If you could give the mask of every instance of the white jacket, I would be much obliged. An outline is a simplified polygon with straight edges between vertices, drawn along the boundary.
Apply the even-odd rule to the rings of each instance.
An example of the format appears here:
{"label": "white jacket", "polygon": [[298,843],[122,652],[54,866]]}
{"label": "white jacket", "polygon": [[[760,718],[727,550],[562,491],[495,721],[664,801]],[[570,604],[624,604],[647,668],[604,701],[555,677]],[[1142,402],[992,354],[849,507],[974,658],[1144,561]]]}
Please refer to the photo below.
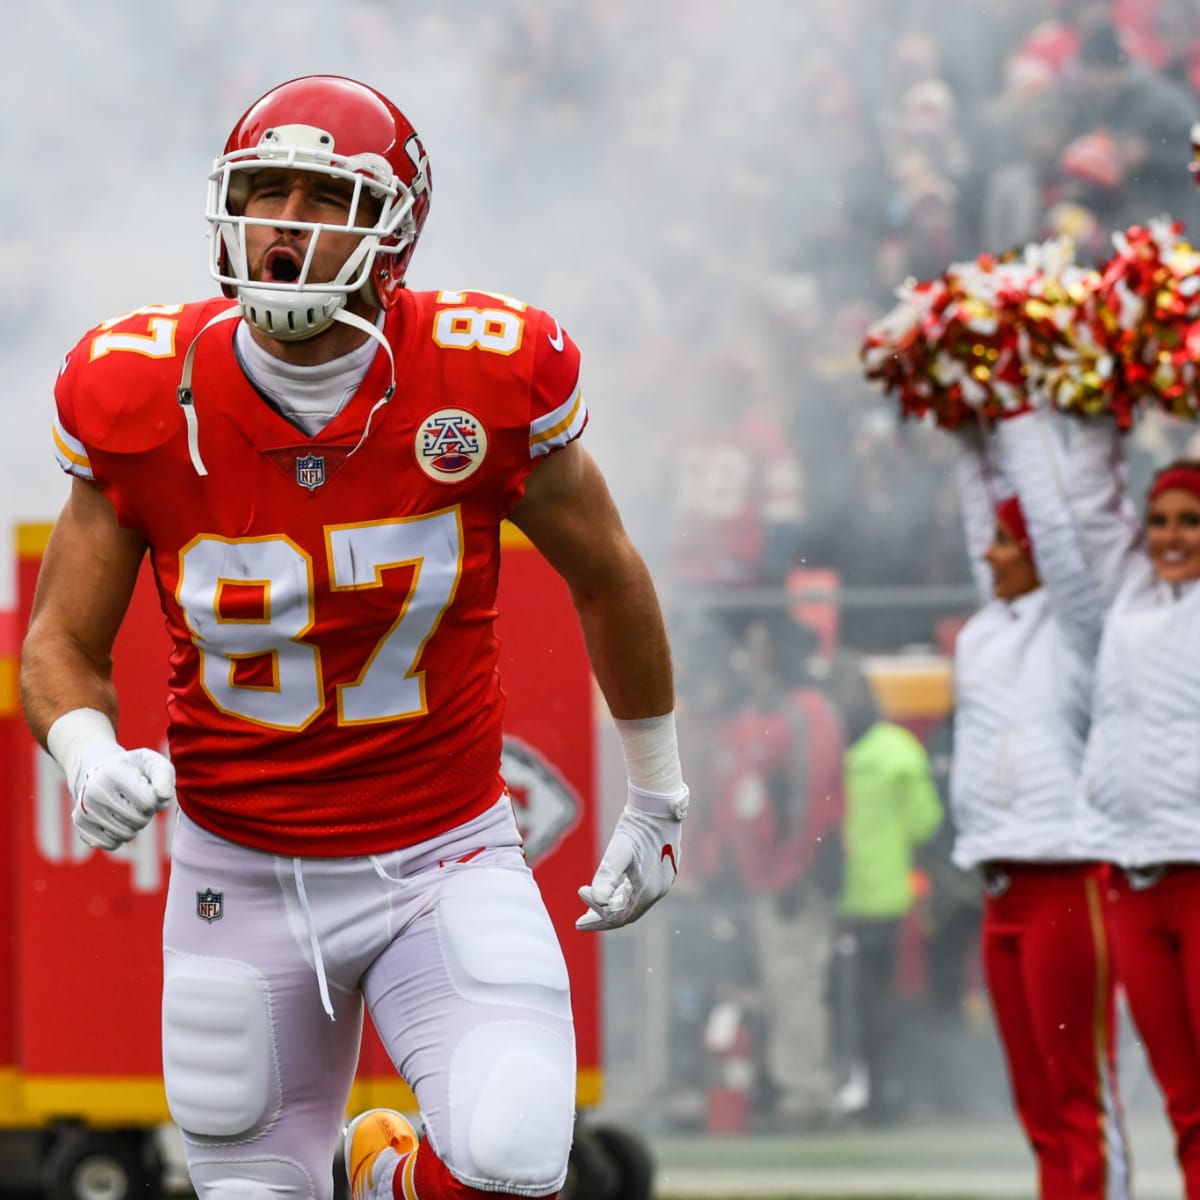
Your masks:
{"label": "white jacket", "polygon": [[[1055,461],[1058,441],[1044,414],[1008,418],[992,436],[975,430],[959,435],[958,477],[968,547],[984,604],[959,633],[955,653],[955,736],[951,780],[951,804],[957,831],[953,859],[965,869],[987,860],[1068,861],[1090,858],[1087,815],[1080,803],[1080,771],[1089,726],[1094,660],[1101,630],[1102,608],[1090,579],[1066,505],[1061,475],[1046,469],[1048,451]],[[1010,603],[994,598],[990,570],[980,558],[993,537],[995,503],[1014,490],[1021,499],[1042,586]]]}
{"label": "white jacket", "polygon": [[1128,498],[1121,437],[1110,422],[1079,421],[1069,441],[1071,501],[1091,570],[1108,608],[1098,660],[1092,728],[1087,747],[1082,781],[1084,799],[1096,813],[1091,838],[1092,853],[1126,867],[1173,861],[1200,861],[1200,587],[1193,583],[1176,588],[1158,581],[1142,544],[1140,523]]}

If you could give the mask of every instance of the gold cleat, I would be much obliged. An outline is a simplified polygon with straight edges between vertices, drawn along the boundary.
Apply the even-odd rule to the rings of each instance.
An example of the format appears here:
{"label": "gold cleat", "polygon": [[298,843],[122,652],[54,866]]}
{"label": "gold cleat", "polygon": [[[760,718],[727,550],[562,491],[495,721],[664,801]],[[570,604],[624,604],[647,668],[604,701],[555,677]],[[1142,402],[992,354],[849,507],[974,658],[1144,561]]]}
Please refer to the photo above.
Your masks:
{"label": "gold cleat", "polygon": [[382,1108],[368,1110],[352,1119],[345,1129],[343,1136],[345,1166],[353,1200],[372,1200],[374,1185],[374,1169],[382,1152],[391,1149],[402,1157],[417,1148],[419,1140],[413,1127],[406,1118],[396,1111]]}

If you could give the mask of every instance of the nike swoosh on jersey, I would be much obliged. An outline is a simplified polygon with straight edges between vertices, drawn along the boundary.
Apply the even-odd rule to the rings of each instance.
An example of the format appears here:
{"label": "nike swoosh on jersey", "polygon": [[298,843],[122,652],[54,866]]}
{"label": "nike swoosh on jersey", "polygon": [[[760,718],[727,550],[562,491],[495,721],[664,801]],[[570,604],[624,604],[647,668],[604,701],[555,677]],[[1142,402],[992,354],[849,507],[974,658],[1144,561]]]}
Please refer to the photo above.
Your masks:
{"label": "nike swoosh on jersey", "polygon": [[555,322],[556,328],[556,332],[555,336],[546,335],[550,344],[556,351],[561,352],[564,346],[563,333],[557,319]]}

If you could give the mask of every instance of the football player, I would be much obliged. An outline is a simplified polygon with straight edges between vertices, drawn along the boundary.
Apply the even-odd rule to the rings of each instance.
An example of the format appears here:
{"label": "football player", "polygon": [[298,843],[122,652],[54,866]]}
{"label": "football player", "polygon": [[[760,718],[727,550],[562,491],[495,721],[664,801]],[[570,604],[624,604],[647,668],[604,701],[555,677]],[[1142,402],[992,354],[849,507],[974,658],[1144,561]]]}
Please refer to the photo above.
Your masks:
{"label": "football player", "polygon": [[[149,306],[97,325],[67,355],[56,386],[55,452],[73,487],[48,545],[22,657],[22,694],[29,727],[67,773],[79,837],[108,851],[131,839],[177,796],[180,812],[164,921],[163,1061],[166,1092],[201,1200],[274,1194],[328,1199],[333,1158],[357,1059],[364,1005],[421,1108],[421,1139],[399,1114],[375,1109],[351,1122],[344,1147],[355,1200],[555,1195],[564,1182],[573,1127],[575,1050],[566,964],[522,849],[500,771],[502,705],[493,625],[502,519],[511,519],[567,581],[594,670],[621,735],[629,774],[627,803],[592,881],[581,888],[580,930],[609,930],[637,919],[673,885],[688,798],[676,748],[670,651],[650,574],[625,532],[602,475],[579,441],[587,421],[576,345],[552,316],[504,294],[405,289],[405,272],[431,206],[427,154],[407,118],[378,91],[344,77],[294,79],[265,94],[238,121],[208,180],[211,269],[223,295],[196,303]],[[149,554],[170,636],[169,757],[119,744],[110,652],[144,555]]]}

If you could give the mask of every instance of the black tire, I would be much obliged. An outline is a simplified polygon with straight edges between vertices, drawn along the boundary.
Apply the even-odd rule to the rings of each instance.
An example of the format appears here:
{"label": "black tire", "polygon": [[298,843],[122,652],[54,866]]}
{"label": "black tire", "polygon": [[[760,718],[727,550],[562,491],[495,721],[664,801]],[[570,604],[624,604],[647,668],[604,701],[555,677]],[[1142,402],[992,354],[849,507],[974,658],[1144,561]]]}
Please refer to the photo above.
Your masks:
{"label": "black tire", "polygon": [[103,1132],[81,1128],[68,1127],[57,1131],[42,1164],[42,1187],[46,1200],[159,1200],[162,1188],[162,1165],[150,1134],[142,1131]]}
{"label": "black tire", "polygon": [[339,1139],[339,1144],[335,1154],[333,1169],[333,1200],[351,1200],[351,1191],[346,1172],[346,1167],[342,1139]]}
{"label": "black tire", "polygon": [[591,1128],[577,1124],[568,1163],[567,1178],[558,1200],[623,1200],[620,1172],[600,1141],[594,1137]]}
{"label": "black tire", "polygon": [[613,1195],[621,1200],[652,1200],[655,1171],[655,1162],[644,1140],[633,1132],[616,1126],[598,1125],[590,1128],[590,1135],[600,1146],[611,1163],[615,1166],[619,1179],[617,1191]]}

